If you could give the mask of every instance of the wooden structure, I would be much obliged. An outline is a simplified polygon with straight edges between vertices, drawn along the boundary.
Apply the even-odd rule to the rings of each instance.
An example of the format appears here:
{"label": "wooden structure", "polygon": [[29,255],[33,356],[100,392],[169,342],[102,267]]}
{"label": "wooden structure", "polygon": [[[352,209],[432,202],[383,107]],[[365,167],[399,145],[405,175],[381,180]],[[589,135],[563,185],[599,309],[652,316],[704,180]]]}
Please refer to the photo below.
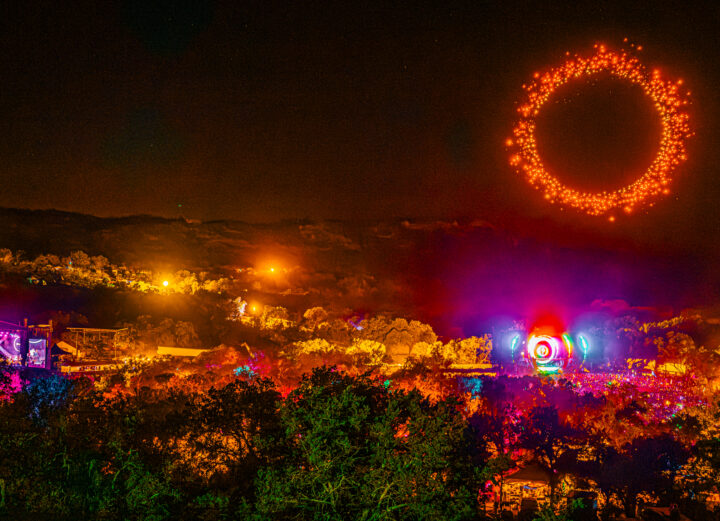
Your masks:
{"label": "wooden structure", "polygon": [[117,359],[117,349],[119,340],[121,335],[125,334],[127,328],[112,329],[102,328],[94,328],[72,327],[67,329],[70,333],[76,349],[76,354],[81,354],[86,357],[89,352],[93,358],[105,358],[102,355],[112,354],[113,359]]}

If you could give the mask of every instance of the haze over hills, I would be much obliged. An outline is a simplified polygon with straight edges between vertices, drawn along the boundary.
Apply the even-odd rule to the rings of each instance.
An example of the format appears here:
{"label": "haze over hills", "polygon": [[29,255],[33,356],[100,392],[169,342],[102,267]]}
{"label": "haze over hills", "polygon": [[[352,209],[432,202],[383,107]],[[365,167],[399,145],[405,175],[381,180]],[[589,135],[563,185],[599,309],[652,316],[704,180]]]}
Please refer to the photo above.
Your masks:
{"label": "haze over hills", "polygon": [[[653,308],[665,315],[689,307],[714,304],[717,300],[717,277],[707,256],[683,251],[663,252],[569,230],[559,242],[524,236],[486,221],[397,221],[353,223],[337,221],[286,221],[268,224],[252,224],[235,221],[201,222],[145,216],[107,218],[50,210],[0,209],[0,217],[5,224],[0,231],[0,247],[22,252],[29,261],[41,254],[64,256],[80,249],[89,255],[106,257],[111,264],[129,266],[161,275],[182,270],[229,278],[244,286],[244,298],[265,304],[280,305],[296,311],[319,305],[345,313],[386,312],[427,321],[443,333],[474,334],[491,328],[495,320],[528,315],[547,306],[566,315],[597,307],[598,302],[622,300],[630,306]],[[537,222],[538,236],[548,232],[548,223]],[[272,277],[261,275],[274,269]]]}

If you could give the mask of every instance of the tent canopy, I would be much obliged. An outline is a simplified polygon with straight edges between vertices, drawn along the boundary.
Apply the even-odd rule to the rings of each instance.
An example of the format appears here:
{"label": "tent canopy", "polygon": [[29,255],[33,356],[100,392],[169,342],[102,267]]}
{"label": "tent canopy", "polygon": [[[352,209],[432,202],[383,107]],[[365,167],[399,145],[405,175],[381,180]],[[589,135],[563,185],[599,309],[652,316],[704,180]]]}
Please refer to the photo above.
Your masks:
{"label": "tent canopy", "polygon": [[51,355],[53,356],[66,355],[72,355],[72,353],[65,350],[56,343],[52,345],[51,351]]}
{"label": "tent canopy", "polygon": [[533,463],[520,469],[506,478],[506,482],[510,483],[515,482],[531,482],[544,483],[548,484],[550,481],[550,472],[543,467],[535,463]]}

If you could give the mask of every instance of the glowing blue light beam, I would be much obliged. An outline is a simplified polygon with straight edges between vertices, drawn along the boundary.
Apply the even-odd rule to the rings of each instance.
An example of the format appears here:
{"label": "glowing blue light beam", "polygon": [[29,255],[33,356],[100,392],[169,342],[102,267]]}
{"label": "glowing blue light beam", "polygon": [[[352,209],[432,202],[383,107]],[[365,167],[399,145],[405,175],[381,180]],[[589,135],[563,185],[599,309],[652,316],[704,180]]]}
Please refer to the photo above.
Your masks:
{"label": "glowing blue light beam", "polygon": [[514,359],[514,353],[517,346],[520,340],[520,336],[521,335],[517,334],[512,338],[510,348],[511,346],[511,354],[513,361]]}
{"label": "glowing blue light beam", "polygon": [[582,335],[578,335],[578,340],[580,345],[583,352],[583,359],[587,358],[587,354],[589,349],[589,343],[585,336]]}

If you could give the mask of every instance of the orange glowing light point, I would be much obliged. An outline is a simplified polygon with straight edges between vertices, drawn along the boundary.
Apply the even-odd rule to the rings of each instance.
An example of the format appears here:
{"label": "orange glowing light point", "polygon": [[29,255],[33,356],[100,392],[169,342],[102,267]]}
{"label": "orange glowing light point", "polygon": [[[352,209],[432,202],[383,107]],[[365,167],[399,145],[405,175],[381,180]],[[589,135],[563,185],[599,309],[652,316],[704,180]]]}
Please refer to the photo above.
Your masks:
{"label": "orange glowing light point", "polygon": [[165,280],[162,283],[162,284],[164,287],[168,287],[169,285],[169,281]]}
{"label": "orange glowing light point", "polygon": [[[520,116],[513,129],[513,137],[505,142],[510,154],[510,164],[535,188],[544,192],[544,198],[551,202],[575,208],[593,216],[604,215],[616,209],[623,209],[627,214],[643,204],[652,205],[652,199],[660,195],[670,193],[665,187],[672,179],[672,173],[678,165],[687,159],[685,142],[692,134],[689,122],[689,115],[681,108],[689,104],[689,91],[685,94],[679,92],[678,85],[682,85],[682,80],[673,82],[662,79],[660,69],[654,69],[650,74],[638,59],[623,52],[615,52],[600,44],[595,44],[593,54],[586,56],[576,55],[567,59],[565,63],[545,73],[535,72],[533,81],[523,87],[527,96],[516,108]],[[616,78],[639,86],[652,101],[659,117],[662,129],[659,149],[654,159],[642,176],[629,185],[614,190],[596,193],[582,192],[566,185],[546,170],[539,153],[535,135],[536,119],[542,107],[559,87],[579,78],[597,75],[605,72]],[[610,215],[609,219],[612,223],[616,218]]]}

